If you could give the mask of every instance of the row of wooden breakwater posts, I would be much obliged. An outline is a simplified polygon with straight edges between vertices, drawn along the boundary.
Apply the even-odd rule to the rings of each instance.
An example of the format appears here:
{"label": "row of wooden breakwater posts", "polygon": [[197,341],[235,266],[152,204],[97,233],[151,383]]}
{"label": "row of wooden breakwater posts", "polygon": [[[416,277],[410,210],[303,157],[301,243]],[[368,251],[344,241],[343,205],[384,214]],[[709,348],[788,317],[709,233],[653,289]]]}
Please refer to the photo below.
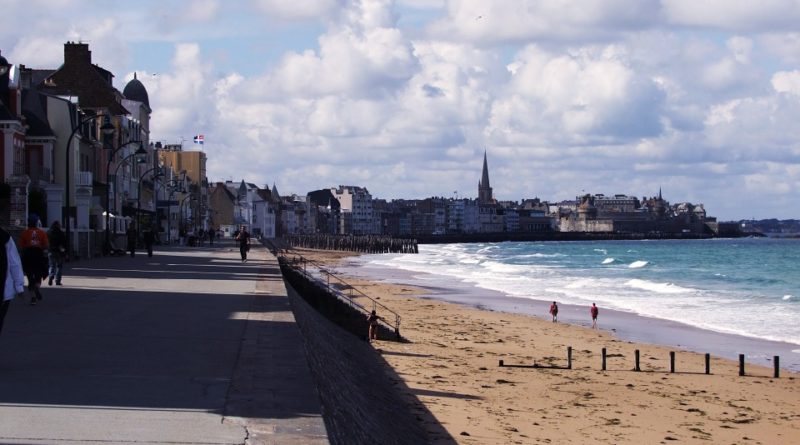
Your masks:
{"label": "row of wooden breakwater posts", "polygon": [[[535,363],[531,365],[506,364],[504,360],[499,360],[499,367],[556,369],[572,369],[572,348],[570,345],[567,349],[567,366],[543,365],[539,365]],[[780,378],[780,356],[773,356],[773,363],[774,367],[773,378]],[[635,362],[632,371],[637,372],[641,372],[640,359],[640,352],[638,349],[634,351]],[[745,376],[745,354],[739,354],[739,376]],[[676,373],[676,353],[670,350],[670,373]],[[601,363],[601,371],[607,371],[607,352],[606,348],[602,348],[601,353],[602,362]],[[711,372],[710,366],[711,358],[709,353],[704,354],[705,364],[705,374],[710,376]]]}
{"label": "row of wooden breakwater posts", "polygon": [[306,235],[287,235],[283,237],[288,246],[325,250],[352,251],[366,253],[418,253],[417,239],[407,238],[397,238],[389,236],[371,235],[339,235],[317,234],[308,234]]}

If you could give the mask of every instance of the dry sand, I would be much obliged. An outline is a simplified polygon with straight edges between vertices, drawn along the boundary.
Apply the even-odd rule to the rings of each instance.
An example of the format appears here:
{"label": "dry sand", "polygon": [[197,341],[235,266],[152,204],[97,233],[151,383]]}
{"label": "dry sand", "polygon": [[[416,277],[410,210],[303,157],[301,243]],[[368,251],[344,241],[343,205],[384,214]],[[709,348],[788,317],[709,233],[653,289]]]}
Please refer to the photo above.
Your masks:
{"label": "dry sand", "polygon": [[[673,443],[732,444],[800,444],[800,376],[782,370],[780,379],[772,378],[773,369],[747,364],[747,376],[739,377],[737,362],[712,358],[712,375],[705,375],[703,355],[677,350],[676,373],[669,374],[669,348],[622,341],[606,331],[559,323],[535,317],[482,310],[426,298],[423,288],[372,282],[352,278],[349,282],[402,316],[401,333],[409,342],[378,341],[372,344],[406,384],[409,402],[420,401],[442,427],[460,444],[573,444],[602,443],[669,444]],[[301,255],[331,264],[353,254],[348,253],[298,250]],[[550,369],[546,366],[566,366],[567,346],[573,347],[573,369]],[[635,349],[640,350],[642,372],[633,372]],[[601,371],[601,348],[607,348],[607,371]],[[499,359],[507,365],[536,365],[540,367],[498,367]],[[434,443],[452,443],[451,439],[443,438]]]}

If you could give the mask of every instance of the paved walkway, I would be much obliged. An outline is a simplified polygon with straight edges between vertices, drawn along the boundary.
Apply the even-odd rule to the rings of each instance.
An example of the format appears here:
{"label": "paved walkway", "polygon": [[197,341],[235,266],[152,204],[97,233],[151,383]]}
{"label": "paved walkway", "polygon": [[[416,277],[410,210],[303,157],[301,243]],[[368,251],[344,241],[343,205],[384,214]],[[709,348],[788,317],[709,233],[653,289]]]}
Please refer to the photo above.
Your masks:
{"label": "paved walkway", "polygon": [[317,391],[314,385],[276,261],[264,248],[253,249],[249,262],[242,263],[232,243],[213,247],[165,248],[150,258],[138,252],[136,257],[97,258],[67,264],[63,286],[43,287],[44,300],[38,306],[29,306],[27,301],[13,300],[0,341],[0,443],[28,444],[135,443],[209,444],[328,444]]}

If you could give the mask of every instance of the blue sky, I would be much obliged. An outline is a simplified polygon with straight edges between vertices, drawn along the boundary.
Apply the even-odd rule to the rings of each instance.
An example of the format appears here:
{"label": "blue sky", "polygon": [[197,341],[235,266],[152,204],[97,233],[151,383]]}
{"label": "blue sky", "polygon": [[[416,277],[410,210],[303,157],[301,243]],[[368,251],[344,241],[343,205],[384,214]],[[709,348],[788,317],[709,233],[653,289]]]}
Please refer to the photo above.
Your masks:
{"label": "blue sky", "polygon": [[538,0],[457,1],[433,0],[240,0],[149,1],[5,0],[0,18],[0,51],[10,62],[36,68],[56,68],[62,63],[64,41],[88,41],[95,63],[113,72],[120,91],[136,72],[149,91],[153,111],[151,139],[172,143],[205,133],[210,180],[242,179],[262,185],[275,183],[282,193],[299,193],[342,184],[366,186],[375,197],[391,199],[436,196],[476,196],[483,152],[488,151],[492,186],[498,199],[540,198],[550,200],[570,199],[583,192],[652,196],[661,188],[669,201],[703,203],[709,214],[724,220],[747,218],[798,218],[800,181],[800,4],[799,0],[704,0],[589,0],[581,2]]}

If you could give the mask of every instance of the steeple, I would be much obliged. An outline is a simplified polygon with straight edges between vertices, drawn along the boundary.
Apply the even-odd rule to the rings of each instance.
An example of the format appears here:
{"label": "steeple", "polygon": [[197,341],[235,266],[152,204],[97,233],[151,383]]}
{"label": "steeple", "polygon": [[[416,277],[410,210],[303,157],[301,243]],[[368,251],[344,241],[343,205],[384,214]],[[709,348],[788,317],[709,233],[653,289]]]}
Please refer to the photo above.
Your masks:
{"label": "steeple", "polygon": [[480,204],[489,204],[494,202],[492,189],[490,185],[488,169],[487,154],[485,150],[484,154],[483,167],[482,174],[480,182],[479,180],[478,200]]}
{"label": "steeple", "polygon": [[485,150],[484,154],[483,167],[482,174],[482,178],[480,183],[482,187],[490,187],[489,177],[488,170],[487,154]]}

